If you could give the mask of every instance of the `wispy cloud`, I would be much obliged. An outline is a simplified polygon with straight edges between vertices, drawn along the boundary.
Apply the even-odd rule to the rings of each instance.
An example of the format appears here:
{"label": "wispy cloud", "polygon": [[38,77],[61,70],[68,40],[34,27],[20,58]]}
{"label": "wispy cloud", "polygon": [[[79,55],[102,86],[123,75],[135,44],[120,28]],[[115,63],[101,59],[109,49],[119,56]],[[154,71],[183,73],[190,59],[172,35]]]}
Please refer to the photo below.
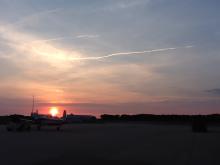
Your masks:
{"label": "wispy cloud", "polygon": [[175,50],[179,48],[191,48],[194,46],[190,45],[188,46],[181,47],[177,47],[173,48],[175,47],[167,48],[156,49],[148,50],[140,51],[124,52],[120,52],[106,55],[102,56],[92,57],[82,57],[70,58],[73,60],[97,60],[101,59],[108,58],[116,56],[131,55],[139,55],[137,54],[143,55],[147,53],[160,52],[168,51],[173,50]]}
{"label": "wispy cloud", "polygon": [[54,41],[58,41],[66,39],[71,39],[74,37],[57,37],[55,38],[51,38],[47,39],[37,40],[32,41],[32,43],[41,43],[44,42],[42,43]]}
{"label": "wispy cloud", "polygon": [[6,26],[13,27],[15,27],[27,24],[27,23],[31,22],[35,19],[37,18],[44,17],[49,14],[50,14],[59,12],[64,9],[60,8],[54,8],[56,9],[45,10],[36,12],[27,16],[25,16],[21,18],[17,21],[16,22],[7,24]]}
{"label": "wispy cloud", "polygon": [[68,37],[61,37],[46,39],[44,40],[37,36],[31,34],[25,33],[20,32],[13,28],[6,27],[0,26],[1,38],[6,40],[8,42],[4,43],[9,47],[9,50],[13,53],[7,53],[7,56],[0,52],[1,53],[1,57],[7,58],[11,58],[11,60],[15,61],[22,60],[22,58],[17,58],[21,55],[20,54],[28,60],[33,61],[37,61],[47,63],[51,66],[62,69],[67,68],[67,66],[70,66],[71,60],[68,59],[75,56],[77,57],[81,54],[77,51],[71,51],[64,49],[66,48],[58,47],[56,46],[51,43],[48,42],[51,41],[66,39]]}
{"label": "wispy cloud", "polygon": [[69,39],[79,38],[80,39],[81,38],[86,39],[93,38],[97,38],[100,36],[98,35],[79,35],[75,37],[73,36],[68,36],[70,37],[64,36],[58,37],[45,39],[37,40],[32,41],[32,43],[42,43],[56,41],[64,40]]}
{"label": "wispy cloud", "polygon": [[149,2],[151,0],[135,0],[137,1],[131,0],[123,0],[121,1],[117,1],[117,2],[107,6],[102,9],[105,11],[111,11],[120,10],[129,9],[143,5]]}
{"label": "wispy cloud", "polygon": [[207,93],[208,91],[208,93],[220,96],[220,88],[213,88],[215,89],[206,90]]}
{"label": "wispy cloud", "polygon": [[84,39],[93,38],[97,38],[101,36],[98,35],[88,34],[85,34],[81,35],[77,35],[76,38],[86,38]]}
{"label": "wispy cloud", "polygon": [[127,1],[122,1],[117,4],[117,7],[123,9],[134,7],[141,5],[143,5],[145,3],[149,2],[149,0],[138,0],[134,1],[129,1],[131,2]]}

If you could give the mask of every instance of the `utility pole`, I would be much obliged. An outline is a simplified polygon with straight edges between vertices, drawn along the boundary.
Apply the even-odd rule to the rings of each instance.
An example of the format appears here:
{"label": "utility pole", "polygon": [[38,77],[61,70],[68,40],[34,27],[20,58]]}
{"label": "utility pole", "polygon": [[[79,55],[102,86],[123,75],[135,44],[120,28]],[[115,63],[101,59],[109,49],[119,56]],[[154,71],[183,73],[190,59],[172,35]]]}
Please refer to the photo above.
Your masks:
{"label": "utility pole", "polygon": [[35,100],[34,96],[33,96],[32,109],[32,115],[34,112]]}

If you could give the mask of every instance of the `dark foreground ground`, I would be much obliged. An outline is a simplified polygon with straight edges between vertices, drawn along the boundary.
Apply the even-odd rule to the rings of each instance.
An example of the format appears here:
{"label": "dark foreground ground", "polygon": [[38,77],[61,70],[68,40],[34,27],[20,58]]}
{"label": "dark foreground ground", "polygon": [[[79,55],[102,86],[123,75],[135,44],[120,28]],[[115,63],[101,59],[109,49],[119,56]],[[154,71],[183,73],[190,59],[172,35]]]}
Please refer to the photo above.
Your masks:
{"label": "dark foreground ground", "polygon": [[185,125],[179,126],[170,125],[134,124],[126,124],[80,124],[64,126],[59,133],[52,128],[46,128],[42,131],[39,132],[35,130],[28,132],[6,132],[4,126],[0,126],[0,164],[3,165],[93,165],[139,165],[220,165],[220,127],[209,127],[209,133],[192,133],[190,126]]}

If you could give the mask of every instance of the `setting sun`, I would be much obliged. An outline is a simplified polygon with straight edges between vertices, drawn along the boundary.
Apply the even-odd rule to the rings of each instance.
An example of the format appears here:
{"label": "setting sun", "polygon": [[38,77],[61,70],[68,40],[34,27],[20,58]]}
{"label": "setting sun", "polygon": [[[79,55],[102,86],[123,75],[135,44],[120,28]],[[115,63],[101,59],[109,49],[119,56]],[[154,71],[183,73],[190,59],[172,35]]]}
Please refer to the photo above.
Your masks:
{"label": "setting sun", "polygon": [[57,116],[59,112],[57,107],[51,107],[50,109],[50,113],[53,117]]}

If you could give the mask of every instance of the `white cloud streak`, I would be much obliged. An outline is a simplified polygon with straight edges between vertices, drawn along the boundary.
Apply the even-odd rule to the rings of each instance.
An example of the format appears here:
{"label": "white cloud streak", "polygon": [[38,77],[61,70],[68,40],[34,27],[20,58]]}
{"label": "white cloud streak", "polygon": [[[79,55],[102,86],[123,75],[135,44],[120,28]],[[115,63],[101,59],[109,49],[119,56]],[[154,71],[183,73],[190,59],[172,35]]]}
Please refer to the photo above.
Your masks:
{"label": "white cloud streak", "polygon": [[167,51],[174,50],[181,48],[191,48],[195,46],[189,45],[188,46],[172,48],[168,48],[154,49],[150,50],[138,51],[126,52],[122,52],[110,54],[104,56],[90,57],[75,57],[70,59],[73,60],[96,60],[108,58],[116,56],[131,55],[143,55],[147,53],[160,52],[161,52]]}
{"label": "white cloud streak", "polygon": [[83,35],[79,35],[75,37],[78,38],[98,38],[100,36],[98,35],[93,35],[91,34],[87,35],[89,34],[85,34]]}
{"label": "white cloud streak", "polygon": [[40,43],[43,42],[41,43],[48,42],[57,41],[69,39],[79,38],[77,39],[84,38],[86,39],[91,38],[97,38],[100,36],[98,35],[79,35],[75,37],[70,37],[72,36],[68,37],[61,37],[51,38],[47,39],[37,40],[32,41],[32,43]]}
{"label": "white cloud streak", "polygon": [[43,39],[45,40],[41,39],[43,40],[37,40],[31,41],[34,43],[39,43],[44,42],[42,43],[46,42],[57,41],[67,39],[71,39],[74,37],[59,37],[55,38]]}
{"label": "white cloud streak", "polygon": [[15,27],[27,24],[28,23],[33,21],[33,19],[41,17],[44,17],[49,14],[60,12],[60,11],[64,9],[60,8],[55,8],[57,9],[46,10],[37,12],[21,18],[17,21],[16,22],[7,24],[6,26],[13,27]]}
{"label": "white cloud streak", "polygon": [[102,8],[102,10],[107,11],[113,12],[114,11],[120,10],[131,9],[133,8],[142,6],[148,3],[151,0],[135,0],[137,1],[131,0],[128,0],[124,1],[116,1],[116,3],[111,3],[111,5],[106,6]]}

